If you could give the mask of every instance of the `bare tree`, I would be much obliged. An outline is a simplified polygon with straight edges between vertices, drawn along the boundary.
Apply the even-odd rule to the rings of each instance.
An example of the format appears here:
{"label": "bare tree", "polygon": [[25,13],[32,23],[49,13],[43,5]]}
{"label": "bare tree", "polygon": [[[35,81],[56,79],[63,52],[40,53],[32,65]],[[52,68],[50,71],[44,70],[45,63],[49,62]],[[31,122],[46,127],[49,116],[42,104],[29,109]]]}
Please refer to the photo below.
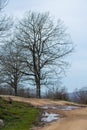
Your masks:
{"label": "bare tree", "polygon": [[85,88],[77,89],[75,90],[73,94],[73,101],[83,104],[87,104],[87,87],[83,87]]}
{"label": "bare tree", "polygon": [[[6,6],[7,5],[9,0],[0,0],[0,87],[3,87],[3,84],[5,86],[6,85],[7,86],[6,82],[4,82],[4,79],[8,78],[7,77],[7,72],[6,75],[4,75],[3,70],[3,69],[5,66],[6,65],[3,66],[2,64],[2,60],[3,62],[3,64],[5,59],[3,59],[4,57],[3,58],[1,53],[2,49],[2,45],[6,42],[6,39],[8,39],[11,33],[11,29],[13,24],[12,19],[12,18],[5,15],[3,11]],[[0,90],[1,92],[1,88]]]}
{"label": "bare tree", "polygon": [[11,28],[13,24],[12,19],[12,18],[5,15],[4,14],[2,10],[4,9],[8,2],[8,0],[0,0],[0,43],[2,44],[4,41],[7,35],[8,36],[9,35],[9,31]]}
{"label": "bare tree", "polygon": [[4,8],[5,8],[8,3],[9,0],[0,0],[0,12],[1,14]]}
{"label": "bare tree", "polygon": [[8,3],[8,0],[0,0],[0,10],[1,12],[3,8],[4,9]]}
{"label": "bare tree", "polygon": [[66,88],[62,86],[58,85],[57,87],[56,85],[50,88],[47,88],[49,89],[45,92],[44,97],[47,98],[57,99],[62,100],[68,100],[68,93]]}
{"label": "bare tree", "polygon": [[13,89],[14,89],[15,93],[16,96],[17,94],[18,87],[22,86],[22,82],[23,74],[22,75],[21,70],[23,70],[23,66],[20,61],[21,59],[21,52],[20,48],[17,48],[19,47],[15,44],[14,40],[12,40],[10,41],[2,47],[0,65],[1,63],[1,70],[0,74],[1,72],[1,77],[3,77],[2,82],[1,82],[3,86],[6,85]]}
{"label": "bare tree", "polygon": [[59,19],[56,25],[51,18],[49,14],[50,13],[42,13],[28,12],[25,17],[21,20],[20,21],[17,27],[17,29],[16,36],[19,43],[19,46],[23,49],[24,53],[24,58],[23,62],[25,62],[27,69],[27,73],[24,74],[29,75],[30,78],[29,78],[36,86],[37,93],[36,91],[36,93],[38,98],[42,97],[41,96],[41,86],[43,85],[47,85],[49,80],[47,79],[52,79],[55,74],[60,74],[60,72],[64,70],[64,66],[68,63],[64,61],[64,59],[68,54],[72,52],[73,49],[72,44],[72,43],[69,36],[66,32],[66,29],[63,22],[60,20]]}

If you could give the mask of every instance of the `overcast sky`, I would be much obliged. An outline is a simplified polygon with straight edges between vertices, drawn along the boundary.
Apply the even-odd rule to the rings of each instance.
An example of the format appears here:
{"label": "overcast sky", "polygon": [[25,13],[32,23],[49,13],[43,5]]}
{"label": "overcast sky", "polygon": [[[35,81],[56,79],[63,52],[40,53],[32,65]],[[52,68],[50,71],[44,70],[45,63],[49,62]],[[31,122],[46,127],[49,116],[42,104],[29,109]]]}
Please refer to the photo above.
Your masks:
{"label": "overcast sky", "polygon": [[64,86],[65,85],[68,89],[69,91],[73,91],[76,88],[80,88],[86,86],[87,86],[87,35],[87,0],[9,0],[9,2],[5,10],[6,13],[17,17],[20,18],[24,15],[24,12],[31,10],[31,11],[46,12],[50,12],[51,15],[55,17],[56,20],[59,19],[63,20],[65,24],[68,28],[68,32],[70,33],[72,40],[75,45],[76,46],[75,51],[68,59],[71,65],[71,66],[67,71],[66,76],[65,76],[62,81]]}

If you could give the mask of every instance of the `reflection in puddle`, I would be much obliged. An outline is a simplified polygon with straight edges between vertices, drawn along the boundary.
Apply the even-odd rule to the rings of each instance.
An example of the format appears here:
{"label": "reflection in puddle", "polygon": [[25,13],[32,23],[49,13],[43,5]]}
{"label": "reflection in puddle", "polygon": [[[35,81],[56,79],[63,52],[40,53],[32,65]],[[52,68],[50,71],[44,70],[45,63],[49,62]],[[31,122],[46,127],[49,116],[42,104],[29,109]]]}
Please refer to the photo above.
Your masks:
{"label": "reflection in puddle", "polygon": [[46,105],[39,108],[45,109],[52,108],[52,109],[56,109],[56,107],[54,106],[48,105]]}
{"label": "reflection in puddle", "polygon": [[70,110],[80,108],[79,106],[63,106],[66,107],[61,109],[63,110]]}
{"label": "reflection in puddle", "polygon": [[50,122],[56,120],[60,118],[60,114],[56,114],[44,112],[46,113],[42,114],[42,118],[41,121],[48,122]]}
{"label": "reflection in puddle", "polygon": [[[39,108],[46,109],[50,109],[63,110],[70,110],[74,109],[81,108],[80,106],[70,105],[44,105],[46,106],[42,106]],[[58,119],[61,118],[62,115],[58,114],[48,113],[49,112],[44,112],[42,115],[41,121],[46,122],[50,122]]]}
{"label": "reflection in puddle", "polygon": [[70,110],[80,108],[79,106],[69,105],[58,105],[54,106],[50,105],[46,105],[39,108],[45,109],[49,109],[49,108],[53,109],[66,110]]}

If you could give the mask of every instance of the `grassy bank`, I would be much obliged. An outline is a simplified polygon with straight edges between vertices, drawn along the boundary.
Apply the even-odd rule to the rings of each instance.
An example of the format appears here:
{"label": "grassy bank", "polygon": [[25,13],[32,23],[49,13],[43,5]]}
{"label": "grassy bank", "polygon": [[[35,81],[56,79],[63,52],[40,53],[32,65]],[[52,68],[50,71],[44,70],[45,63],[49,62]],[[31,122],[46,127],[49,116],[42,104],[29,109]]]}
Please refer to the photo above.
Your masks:
{"label": "grassy bank", "polygon": [[2,127],[0,127],[0,130],[29,130],[32,126],[32,122],[34,122],[35,121],[37,116],[38,116],[39,112],[40,111],[29,104],[22,103],[18,102],[11,101],[7,101],[0,98],[0,119],[3,119],[5,125]]}

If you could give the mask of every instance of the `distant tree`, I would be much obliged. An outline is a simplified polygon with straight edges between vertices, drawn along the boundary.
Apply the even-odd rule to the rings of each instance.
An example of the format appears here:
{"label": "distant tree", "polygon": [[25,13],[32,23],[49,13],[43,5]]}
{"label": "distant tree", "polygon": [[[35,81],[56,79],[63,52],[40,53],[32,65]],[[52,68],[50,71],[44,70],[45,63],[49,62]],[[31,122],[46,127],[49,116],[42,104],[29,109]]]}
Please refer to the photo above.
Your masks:
{"label": "distant tree", "polygon": [[0,75],[1,73],[1,80],[2,78],[1,83],[2,86],[5,86],[3,85],[8,86],[12,89],[14,89],[15,95],[17,95],[17,93],[18,87],[22,86],[21,81],[22,83],[23,73],[21,73],[21,70],[23,70],[23,66],[20,61],[21,59],[21,51],[19,47],[18,49],[18,47],[13,40],[12,40],[7,43],[8,44],[3,45],[1,52],[1,58],[0,62],[1,68]]}
{"label": "distant tree", "polygon": [[41,87],[48,84],[48,80],[52,80],[52,79],[56,73],[57,74],[59,75],[62,70],[63,72],[65,65],[68,63],[64,61],[64,59],[68,54],[72,52],[73,49],[72,44],[72,43],[69,36],[66,31],[66,29],[63,22],[60,20],[59,19],[56,25],[54,21],[53,23],[53,19],[49,16],[49,13],[42,13],[28,12],[26,16],[21,20],[20,21],[17,27],[17,32],[16,36],[19,43],[19,46],[23,49],[24,53],[24,58],[23,62],[26,64],[27,70],[26,75],[29,75],[29,80],[36,85],[36,94],[39,99],[41,96]]}
{"label": "distant tree", "polygon": [[74,93],[73,94],[73,101],[83,104],[87,104],[87,87],[86,87],[79,89],[75,89]]}

